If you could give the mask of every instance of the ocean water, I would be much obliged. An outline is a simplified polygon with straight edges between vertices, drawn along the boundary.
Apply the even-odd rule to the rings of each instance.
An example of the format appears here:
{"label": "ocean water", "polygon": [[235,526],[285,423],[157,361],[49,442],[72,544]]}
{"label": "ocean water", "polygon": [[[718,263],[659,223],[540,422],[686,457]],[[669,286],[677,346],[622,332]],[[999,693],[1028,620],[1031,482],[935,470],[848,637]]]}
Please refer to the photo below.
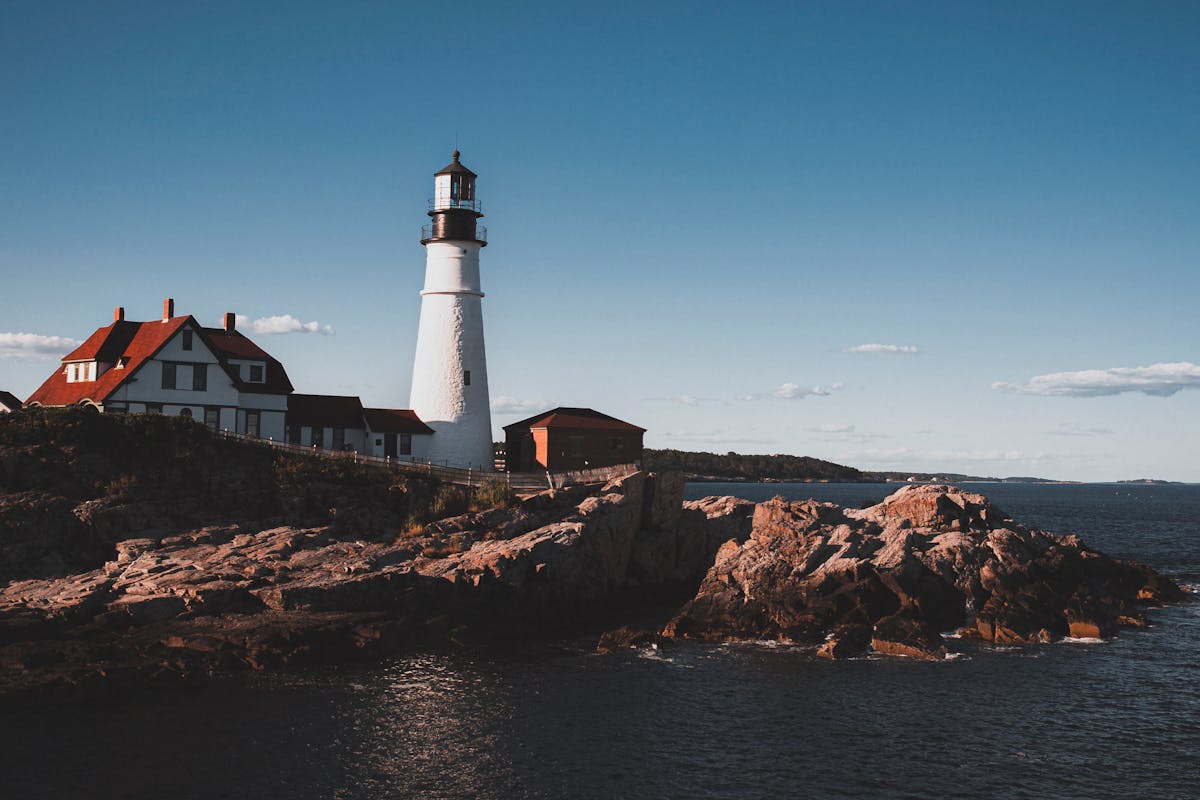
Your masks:
{"label": "ocean water", "polygon": [[[690,644],[607,655],[592,653],[592,638],[487,655],[454,653],[420,654],[368,664],[219,681],[202,689],[62,707],[0,709],[0,797],[9,798],[758,798],[1200,798],[1200,602],[1150,612],[1151,629],[1125,632],[1105,643],[1071,642],[1028,648],[998,648],[960,642],[962,655],[941,663],[872,658],[836,663],[816,659],[811,650],[762,643],[728,646]],[[1063,485],[970,485],[1026,524],[1082,535],[1090,545],[1114,555],[1141,560],[1185,583],[1200,583],[1200,486]],[[812,496],[854,506],[884,497],[882,486],[705,484],[688,486],[689,497],[732,492],[753,499]]]}

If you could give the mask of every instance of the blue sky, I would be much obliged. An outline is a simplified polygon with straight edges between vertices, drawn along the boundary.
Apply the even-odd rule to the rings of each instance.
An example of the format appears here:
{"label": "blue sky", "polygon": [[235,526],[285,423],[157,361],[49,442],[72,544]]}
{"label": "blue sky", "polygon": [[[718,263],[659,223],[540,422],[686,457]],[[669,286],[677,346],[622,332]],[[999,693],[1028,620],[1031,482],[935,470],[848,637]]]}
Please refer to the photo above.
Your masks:
{"label": "blue sky", "polygon": [[67,339],[83,339],[123,304],[130,318],[155,318],[165,295],[209,325],[230,309],[253,321],[286,315],[319,330],[255,336],[286,365],[299,391],[360,394],[368,404],[406,406],[425,258],[418,238],[433,177],[457,142],[478,179],[491,242],[482,259],[494,428],[551,405],[588,405],[648,427],[648,446],[812,455],[860,467],[1101,480],[1150,476],[1200,482],[1200,277],[1200,7],[1192,3],[513,3],[16,3],[0,7],[0,387],[26,397],[51,370]]}

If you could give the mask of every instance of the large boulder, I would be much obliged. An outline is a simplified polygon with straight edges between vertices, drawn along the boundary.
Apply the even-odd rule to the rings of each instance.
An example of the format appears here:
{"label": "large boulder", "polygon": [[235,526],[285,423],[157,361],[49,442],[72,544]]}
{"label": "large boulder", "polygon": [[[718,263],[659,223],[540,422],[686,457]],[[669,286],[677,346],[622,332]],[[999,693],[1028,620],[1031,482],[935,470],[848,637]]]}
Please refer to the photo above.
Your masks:
{"label": "large boulder", "polygon": [[858,651],[866,630],[871,630],[871,647],[878,652],[927,658],[946,654],[939,632],[961,629],[963,634],[998,643],[1035,643],[1069,635],[1108,636],[1120,625],[1143,624],[1135,605],[1181,600],[1180,589],[1144,566],[1116,561],[1088,549],[1077,536],[1059,536],[1021,526],[980,495],[945,486],[905,487],[869,509],[848,509],[814,501],[788,502],[778,498],[756,506],[748,540],[725,542],[695,597],[665,626],[664,635],[708,639],[779,639],[823,645],[822,655],[839,658]]}

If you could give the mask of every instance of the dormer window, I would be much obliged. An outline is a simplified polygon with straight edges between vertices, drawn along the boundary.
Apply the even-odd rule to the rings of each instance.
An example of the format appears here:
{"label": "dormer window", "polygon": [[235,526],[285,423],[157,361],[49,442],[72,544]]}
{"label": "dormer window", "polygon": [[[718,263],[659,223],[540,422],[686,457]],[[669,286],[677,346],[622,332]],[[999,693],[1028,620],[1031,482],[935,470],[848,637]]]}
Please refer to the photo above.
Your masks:
{"label": "dormer window", "polygon": [[70,383],[76,382],[76,364],[68,364],[66,370],[67,377],[67,381]]}
{"label": "dormer window", "polygon": [[264,382],[264,367],[261,365],[249,365],[249,382],[256,383],[260,383]]}

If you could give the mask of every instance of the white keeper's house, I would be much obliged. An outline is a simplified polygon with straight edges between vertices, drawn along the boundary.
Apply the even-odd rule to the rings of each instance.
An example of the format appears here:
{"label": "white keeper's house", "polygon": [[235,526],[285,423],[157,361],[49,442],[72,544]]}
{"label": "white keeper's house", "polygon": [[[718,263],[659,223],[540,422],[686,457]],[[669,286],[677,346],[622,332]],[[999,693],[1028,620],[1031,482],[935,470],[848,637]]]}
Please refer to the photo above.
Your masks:
{"label": "white keeper's house", "polygon": [[225,313],[223,327],[203,327],[190,315],[176,316],[172,298],[165,300],[161,319],[145,322],[126,320],[124,308],[117,307],[112,323],[95,331],[84,343],[63,358],[60,367],[26,400],[26,407],[81,405],[112,413],[159,413],[190,418],[213,429],[323,449],[353,450],[365,454],[412,460],[427,456],[433,431],[412,412],[404,409],[365,409],[357,397],[296,394],[282,364],[236,329],[236,314]]}

